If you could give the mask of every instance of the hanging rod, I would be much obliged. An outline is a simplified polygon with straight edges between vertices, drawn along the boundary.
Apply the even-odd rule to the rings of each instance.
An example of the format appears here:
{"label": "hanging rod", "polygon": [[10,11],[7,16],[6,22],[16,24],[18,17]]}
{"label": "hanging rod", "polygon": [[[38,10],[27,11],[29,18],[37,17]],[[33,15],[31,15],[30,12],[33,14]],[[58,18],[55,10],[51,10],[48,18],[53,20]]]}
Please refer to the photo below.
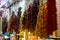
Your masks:
{"label": "hanging rod", "polygon": [[8,9],[9,8],[15,4],[16,4],[16,2],[19,3],[17,2],[21,2],[19,1],[15,1],[15,2],[9,5],[7,8]]}

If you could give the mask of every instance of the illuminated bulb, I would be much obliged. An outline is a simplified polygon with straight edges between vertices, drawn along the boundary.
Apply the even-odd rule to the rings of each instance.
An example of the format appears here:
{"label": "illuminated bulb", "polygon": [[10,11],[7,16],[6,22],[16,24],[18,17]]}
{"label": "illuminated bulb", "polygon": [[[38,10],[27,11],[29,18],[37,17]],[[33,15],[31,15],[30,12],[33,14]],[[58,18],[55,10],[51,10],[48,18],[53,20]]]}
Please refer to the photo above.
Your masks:
{"label": "illuminated bulb", "polygon": [[30,32],[29,33],[30,35]]}

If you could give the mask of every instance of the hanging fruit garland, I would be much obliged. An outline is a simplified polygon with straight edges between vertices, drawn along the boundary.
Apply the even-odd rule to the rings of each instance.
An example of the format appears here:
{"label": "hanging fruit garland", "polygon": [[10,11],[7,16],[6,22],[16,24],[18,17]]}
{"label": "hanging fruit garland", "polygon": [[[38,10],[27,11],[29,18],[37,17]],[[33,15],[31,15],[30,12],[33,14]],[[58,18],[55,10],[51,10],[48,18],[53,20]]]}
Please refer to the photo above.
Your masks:
{"label": "hanging fruit garland", "polygon": [[20,22],[21,14],[21,9],[23,8],[19,7],[18,9],[17,18],[16,25],[18,29],[18,33],[20,30],[19,31],[20,26]]}
{"label": "hanging fruit garland", "polygon": [[56,32],[57,28],[57,16],[56,12],[57,14],[56,4],[56,0],[47,0],[47,6],[46,4],[47,7],[46,12],[47,10],[46,15],[46,23],[47,21],[46,28],[47,36],[52,35],[55,30]]}
{"label": "hanging fruit garland", "polygon": [[[26,26],[26,29],[30,32],[34,32],[37,19],[36,21],[37,17],[37,16],[39,9],[38,11],[39,7],[38,9],[39,3],[39,1],[37,0],[38,1],[34,1],[34,3],[29,5],[29,6],[26,12],[24,13],[23,17],[23,21],[22,22],[25,29]],[[24,20],[25,20],[25,21],[24,22]]]}
{"label": "hanging fruit garland", "polygon": [[33,4],[32,5],[31,16],[31,28],[30,26],[31,30],[30,28],[31,32],[33,32],[35,31],[35,29],[37,19],[37,15],[39,11],[39,0],[34,0]]}
{"label": "hanging fruit garland", "polygon": [[16,24],[17,22],[17,16],[14,14],[13,13],[9,21],[10,22],[9,25],[8,31],[9,33],[13,33],[13,29],[14,31],[14,32],[18,33],[19,29],[18,29]]}
{"label": "hanging fruit garland", "polygon": [[20,22],[21,12],[21,6],[20,8],[19,6],[18,11],[17,17],[14,12],[15,11],[12,11],[12,15],[10,19],[9,18],[9,23],[8,32],[11,33],[14,31],[14,32],[19,33]]}
{"label": "hanging fruit garland", "polygon": [[17,26],[19,30],[20,19],[21,15],[21,7],[19,7],[18,10],[18,14],[17,15],[18,19],[17,20]]}
{"label": "hanging fruit garland", "polygon": [[26,9],[23,15],[22,23],[22,27],[24,31],[26,28],[27,16],[27,12]]}
{"label": "hanging fruit garland", "polygon": [[36,27],[35,34],[41,38],[46,38],[47,37],[46,32],[46,12],[45,3],[44,5],[43,0],[40,0],[39,3],[39,12],[37,18],[37,22]]}
{"label": "hanging fruit garland", "polygon": [[30,31],[32,30],[30,30],[31,24],[31,12],[32,6],[30,4],[29,7],[27,11],[27,30]]}
{"label": "hanging fruit garland", "polygon": [[2,19],[2,30],[4,35],[5,33],[6,31],[7,33],[8,22],[7,23],[7,18],[5,17],[3,18]]}

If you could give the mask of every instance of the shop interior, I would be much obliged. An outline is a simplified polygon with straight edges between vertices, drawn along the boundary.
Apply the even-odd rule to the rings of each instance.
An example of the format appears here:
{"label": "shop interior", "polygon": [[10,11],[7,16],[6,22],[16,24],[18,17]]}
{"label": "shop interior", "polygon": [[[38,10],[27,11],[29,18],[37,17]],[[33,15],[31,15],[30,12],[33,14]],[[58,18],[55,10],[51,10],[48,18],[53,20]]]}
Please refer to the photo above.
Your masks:
{"label": "shop interior", "polygon": [[60,40],[60,0],[0,0],[0,40]]}

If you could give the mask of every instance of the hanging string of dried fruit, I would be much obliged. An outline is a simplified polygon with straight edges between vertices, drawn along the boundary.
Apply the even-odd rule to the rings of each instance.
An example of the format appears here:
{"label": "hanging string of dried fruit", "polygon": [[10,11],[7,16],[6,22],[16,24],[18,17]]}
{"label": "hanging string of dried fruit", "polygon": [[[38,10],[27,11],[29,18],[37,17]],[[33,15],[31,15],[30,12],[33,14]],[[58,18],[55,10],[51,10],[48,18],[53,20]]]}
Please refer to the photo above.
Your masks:
{"label": "hanging string of dried fruit", "polygon": [[16,25],[18,29],[18,33],[20,31],[19,28],[20,28],[20,24],[21,12],[21,7],[18,8],[17,18]]}
{"label": "hanging string of dried fruit", "polygon": [[40,0],[39,3],[39,12],[37,18],[37,22],[36,27],[35,34],[41,38],[46,38],[47,37],[46,32],[46,12],[45,3],[44,5],[43,0]]}
{"label": "hanging string of dried fruit", "polygon": [[34,0],[33,4],[32,5],[31,16],[31,30],[30,28],[31,32],[33,32],[35,31],[35,29],[37,19],[37,15],[39,11],[39,0]]}
{"label": "hanging string of dried fruit", "polygon": [[29,32],[32,30],[30,30],[31,26],[31,13],[32,5],[30,4],[27,11],[27,26],[26,27]]}
{"label": "hanging string of dried fruit", "polygon": [[11,33],[14,31],[14,32],[19,33],[20,22],[21,12],[21,7],[18,8],[18,12],[17,17],[14,13],[14,12],[13,10],[12,15],[9,21],[9,25],[8,32]]}
{"label": "hanging string of dried fruit", "polygon": [[26,9],[23,15],[22,24],[23,31],[24,29],[25,31],[26,27],[27,22],[26,24],[27,20],[27,12]]}
{"label": "hanging string of dried fruit", "polygon": [[7,23],[7,18],[5,17],[3,18],[2,19],[2,30],[4,35],[5,33],[6,31],[7,33],[8,22]]}
{"label": "hanging string of dried fruit", "polygon": [[13,33],[13,31],[17,33],[19,32],[19,31],[16,24],[17,22],[17,16],[13,13],[11,17],[9,22],[10,22],[8,30],[9,33]]}
{"label": "hanging string of dried fruit", "polygon": [[57,16],[56,12],[57,14],[56,4],[56,0],[47,0],[47,6],[46,4],[47,7],[46,12],[47,10],[46,15],[46,23],[47,21],[46,28],[47,36],[52,35],[55,30],[56,32],[57,28]]}
{"label": "hanging string of dried fruit", "polygon": [[2,17],[3,11],[0,11],[0,17]]}

